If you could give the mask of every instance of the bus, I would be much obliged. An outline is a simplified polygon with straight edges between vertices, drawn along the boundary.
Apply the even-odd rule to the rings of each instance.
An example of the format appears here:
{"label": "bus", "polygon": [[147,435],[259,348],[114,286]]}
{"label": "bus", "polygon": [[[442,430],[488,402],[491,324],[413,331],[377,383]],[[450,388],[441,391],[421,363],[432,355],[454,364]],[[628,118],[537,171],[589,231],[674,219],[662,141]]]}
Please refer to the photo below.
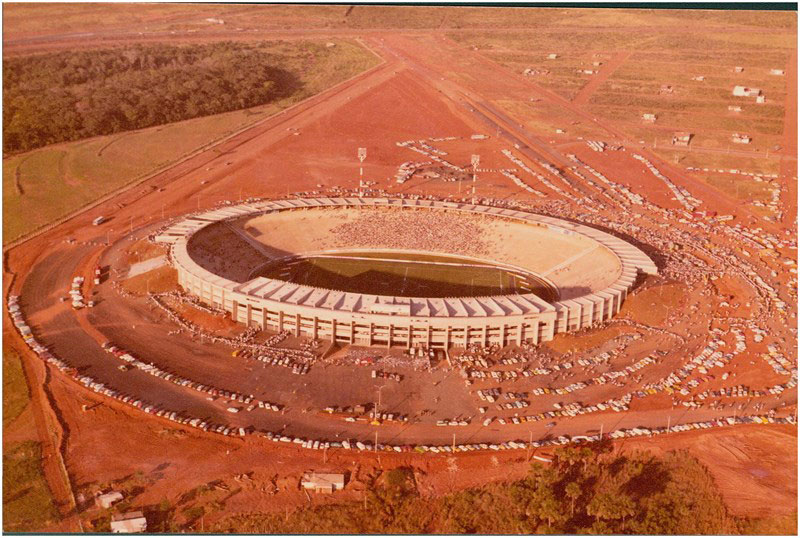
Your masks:
{"label": "bus", "polygon": [[99,225],[105,221],[105,217],[103,216],[99,216],[92,221],[92,224],[95,226]]}

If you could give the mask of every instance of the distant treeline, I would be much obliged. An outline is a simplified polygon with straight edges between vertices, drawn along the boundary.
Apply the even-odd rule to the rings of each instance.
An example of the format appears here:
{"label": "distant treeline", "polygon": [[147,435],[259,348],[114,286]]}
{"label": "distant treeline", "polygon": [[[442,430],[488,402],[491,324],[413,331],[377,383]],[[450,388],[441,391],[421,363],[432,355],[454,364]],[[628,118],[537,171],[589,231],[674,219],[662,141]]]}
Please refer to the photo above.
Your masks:
{"label": "distant treeline", "polygon": [[369,485],[364,502],[329,504],[302,509],[291,514],[246,514],[230,517],[216,525],[214,532],[358,534],[431,533],[464,534],[733,534],[768,529],[729,515],[714,481],[703,466],[686,452],[671,452],[659,457],[642,452],[613,455],[610,442],[584,447],[563,447],[555,449],[552,465],[534,463],[527,478],[509,483],[493,484],[432,499],[418,496],[413,469],[395,469],[381,475]]}
{"label": "distant treeline", "polygon": [[[272,55],[264,45],[222,42],[212,44],[179,46],[156,44],[101,50],[72,51],[5,59],[3,67],[3,144],[4,152],[24,151],[50,144],[147,127],[265,104],[298,90],[300,83],[297,77],[279,65],[281,57]],[[297,45],[301,59],[329,53],[324,46],[307,42]]]}

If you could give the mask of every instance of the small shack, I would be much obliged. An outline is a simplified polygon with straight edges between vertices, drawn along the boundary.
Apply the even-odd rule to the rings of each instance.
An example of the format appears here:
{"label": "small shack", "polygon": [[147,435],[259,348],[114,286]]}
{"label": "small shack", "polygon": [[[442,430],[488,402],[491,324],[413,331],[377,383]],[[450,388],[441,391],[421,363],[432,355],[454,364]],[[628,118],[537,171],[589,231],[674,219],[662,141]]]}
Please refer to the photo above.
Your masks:
{"label": "small shack", "polygon": [[749,135],[737,133],[732,134],[732,140],[734,143],[743,144],[748,144],[751,142],[751,138]]}
{"label": "small shack", "polygon": [[550,53],[549,55],[548,53],[547,59],[552,60],[557,59],[558,57],[558,55],[554,53]]}
{"label": "small shack", "polygon": [[147,522],[141,511],[134,511],[121,514],[116,514],[112,516],[110,524],[113,533],[129,533],[146,532],[147,528]]}
{"label": "small shack", "polygon": [[677,132],[673,134],[672,141],[672,145],[682,147],[687,147],[689,144],[693,135],[687,132]]}
{"label": "small shack", "polygon": [[343,489],[345,484],[345,478],[344,474],[338,473],[319,473],[312,471],[306,471],[301,480],[301,486],[305,489],[317,492],[331,493],[335,491]]}
{"label": "small shack", "polygon": [[761,94],[761,90],[757,88],[752,88],[744,86],[735,86],[732,92],[733,96],[746,97],[757,97]]}
{"label": "small shack", "polygon": [[653,123],[655,122],[657,118],[655,114],[649,113],[645,113],[643,114],[642,115],[642,120],[646,122]]}
{"label": "small shack", "polygon": [[99,506],[105,509],[111,507],[115,503],[124,499],[122,493],[115,491],[111,491],[106,493],[97,495],[96,499]]}
{"label": "small shack", "polygon": [[740,66],[735,66],[734,68],[734,72],[739,73],[743,72],[744,68]]}
{"label": "small shack", "polygon": [[785,75],[785,71],[782,69],[771,69],[770,71],[770,75],[776,75],[781,76]]}

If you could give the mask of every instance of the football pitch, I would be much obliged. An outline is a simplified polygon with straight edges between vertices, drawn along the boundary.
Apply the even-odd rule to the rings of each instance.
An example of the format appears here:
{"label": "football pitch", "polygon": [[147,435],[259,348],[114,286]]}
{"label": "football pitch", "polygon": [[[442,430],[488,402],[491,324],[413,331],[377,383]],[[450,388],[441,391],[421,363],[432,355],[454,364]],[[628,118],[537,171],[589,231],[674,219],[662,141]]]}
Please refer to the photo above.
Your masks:
{"label": "football pitch", "polygon": [[531,292],[546,296],[549,291],[534,278],[485,263],[449,256],[371,252],[351,252],[333,255],[318,255],[295,258],[268,266],[259,276],[289,281],[294,283],[357,293],[410,297],[436,297],[481,296]]}

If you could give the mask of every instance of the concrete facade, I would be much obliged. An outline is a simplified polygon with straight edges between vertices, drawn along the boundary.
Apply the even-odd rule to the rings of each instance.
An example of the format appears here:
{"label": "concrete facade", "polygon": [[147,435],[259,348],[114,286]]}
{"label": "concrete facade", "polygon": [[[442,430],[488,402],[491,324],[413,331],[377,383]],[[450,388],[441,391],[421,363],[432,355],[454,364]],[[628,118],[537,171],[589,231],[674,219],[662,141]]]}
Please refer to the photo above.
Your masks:
{"label": "concrete facade", "polygon": [[[170,253],[171,262],[178,272],[178,282],[183,289],[209,304],[230,312],[234,321],[312,338],[364,345],[448,348],[465,346],[473,343],[505,345],[526,342],[537,343],[550,340],[558,333],[577,330],[611,319],[618,311],[640,273],[657,274],[656,265],[641,250],[618,238],[590,227],[527,212],[477,205],[435,201],[377,198],[314,198],[241,204],[190,216],[166,229],[156,237],[157,241],[171,244]],[[241,284],[218,276],[197,264],[189,255],[187,246],[192,235],[202,228],[219,221],[284,210],[358,206],[453,210],[519,220],[546,227],[559,234],[579,234],[607,248],[619,259],[622,269],[618,278],[605,289],[567,300],[549,303],[533,294],[514,294],[486,297],[435,298],[415,298],[369,295],[317,288],[260,277]]]}

